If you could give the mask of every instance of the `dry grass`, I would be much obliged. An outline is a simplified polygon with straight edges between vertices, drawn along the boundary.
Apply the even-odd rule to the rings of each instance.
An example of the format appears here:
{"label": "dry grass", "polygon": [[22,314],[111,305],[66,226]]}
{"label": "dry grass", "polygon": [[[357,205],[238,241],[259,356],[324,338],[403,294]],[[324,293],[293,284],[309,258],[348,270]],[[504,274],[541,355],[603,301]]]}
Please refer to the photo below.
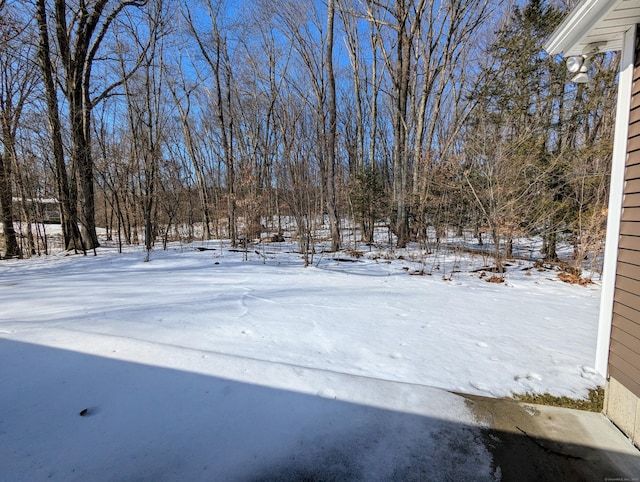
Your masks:
{"label": "dry grass", "polygon": [[355,257],[353,258],[359,259],[365,254],[361,251],[349,248],[350,249],[345,249],[345,253],[350,256]]}
{"label": "dry grass", "polygon": [[597,388],[589,390],[589,395],[587,400],[578,399],[574,399],[567,397],[559,397],[548,394],[532,394],[528,393],[522,394],[513,394],[514,400],[530,403],[589,411],[596,412],[602,412],[604,403],[604,390],[601,386]]}
{"label": "dry grass", "polygon": [[590,278],[583,278],[576,274],[568,272],[558,272],[558,278],[562,281],[566,283],[573,284],[577,284],[581,286],[586,286],[593,283]]}
{"label": "dry grass", "polygon": [[502,283],[505,281],[503,277],[497,276],[492,276],[486,279],[486,281],[490,283]]}

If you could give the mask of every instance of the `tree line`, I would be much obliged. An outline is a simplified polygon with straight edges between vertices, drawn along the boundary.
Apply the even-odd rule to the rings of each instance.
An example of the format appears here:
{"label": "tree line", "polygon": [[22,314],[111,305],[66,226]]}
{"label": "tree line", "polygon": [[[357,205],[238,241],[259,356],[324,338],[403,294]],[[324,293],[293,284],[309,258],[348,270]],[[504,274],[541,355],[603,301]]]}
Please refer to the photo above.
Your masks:
{"label": "tree line", "polygon": [[83,253],[99,246],[98,227],[123,244],[167,242],[178,229],[192,239],[230,238],[233,244],[258,237],[265,231],[282,234],[282,219],[293,219],[302,250],[309,252],[322,227],[333,252],[344,246],[346,229],[357,229],[359,241],[373,243],[375,226],[387,226],[394,246],[401,248],[414,241],[433,247],[449,232],[473,232],[479,243],[492,246],[497,262],[511,255],[514,240],[524,236],[541,236],[546,259],[557,259],[557,243],[561,235],[572,242],[577,260],[598,248],[603,238],[616,92],[617,54],[594,56],[589,84],[572,84],[562,59],[547,57],[541,47],[571,5],[557,1],[425,0],[259,0],[251,2],[213,0],[0,0],[0,198],[5,258],[28,256],[47,248],[41,225],[43,200],[56,199],[65,249]]}

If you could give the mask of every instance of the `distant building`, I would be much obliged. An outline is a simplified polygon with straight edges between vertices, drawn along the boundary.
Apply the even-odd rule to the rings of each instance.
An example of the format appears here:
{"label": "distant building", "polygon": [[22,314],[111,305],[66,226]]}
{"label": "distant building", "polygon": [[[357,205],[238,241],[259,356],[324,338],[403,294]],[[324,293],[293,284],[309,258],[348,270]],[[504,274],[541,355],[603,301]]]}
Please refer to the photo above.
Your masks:
{"label": "distant building", "polygon": [[59,201],[54,198],[30,199],[13,198],[13,201],[16,205],[24,203],[24,209],[14,209],[14,213],[16,220],[26,222],[24,211],[25,209],[31,221],[52,224],[56,224],[60,223]]}

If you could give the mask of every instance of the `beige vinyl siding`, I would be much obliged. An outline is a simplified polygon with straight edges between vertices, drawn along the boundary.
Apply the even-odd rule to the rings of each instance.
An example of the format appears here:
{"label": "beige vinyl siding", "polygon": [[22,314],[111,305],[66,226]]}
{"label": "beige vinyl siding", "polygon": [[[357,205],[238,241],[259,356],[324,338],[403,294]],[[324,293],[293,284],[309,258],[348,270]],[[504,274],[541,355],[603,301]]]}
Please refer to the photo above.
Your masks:
{"label": "beige vinyl siding", "polygon": [[628,155],[626,164],[623,206],[621,221],[616,280],[609,359],[609,374],[640,398],[640,65],[638,52],[636,52],[636,63],[631,103],[629,134],[627,149]]}

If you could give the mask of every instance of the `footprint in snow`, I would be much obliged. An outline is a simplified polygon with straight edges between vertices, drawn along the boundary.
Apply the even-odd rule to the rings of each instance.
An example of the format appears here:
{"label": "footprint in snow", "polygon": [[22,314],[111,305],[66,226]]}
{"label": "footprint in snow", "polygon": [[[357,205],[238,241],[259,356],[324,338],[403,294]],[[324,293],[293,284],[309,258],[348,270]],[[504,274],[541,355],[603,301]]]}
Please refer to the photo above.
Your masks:
{"label": "footprint in snow", "polygon": [[580,376],[586,379],[592,379],[596,377],[598,373],[596,370],[590,367],[586,366],[582,366],[581,369],[582,372]]}
{"label": "footprint in snow", "polygon": [[486,343],[482,342],[478,342],[477,341],[476,346],[483,348],[487,348],[489,346]]}
{"label": "footprint in snow", "polygon": [[398,353],[392,353],[388,356],[393,359],[398,359],[402,358],[402,355]]}
{"label": "footprint in snow", "polygon": [[515,377],[514,376],[514,380],[518,382],[529,381],[541,381],[542,377],[538,374],[534,373],[528,373],[530,374],[523,375],[519,375]]}
{"label": "footprint in snow", "polygon": [[468,383],[470,386],[479,391],[487,393],[491,393],[491,391],[490,387],[483,384],[479,382],[472,381]]}

